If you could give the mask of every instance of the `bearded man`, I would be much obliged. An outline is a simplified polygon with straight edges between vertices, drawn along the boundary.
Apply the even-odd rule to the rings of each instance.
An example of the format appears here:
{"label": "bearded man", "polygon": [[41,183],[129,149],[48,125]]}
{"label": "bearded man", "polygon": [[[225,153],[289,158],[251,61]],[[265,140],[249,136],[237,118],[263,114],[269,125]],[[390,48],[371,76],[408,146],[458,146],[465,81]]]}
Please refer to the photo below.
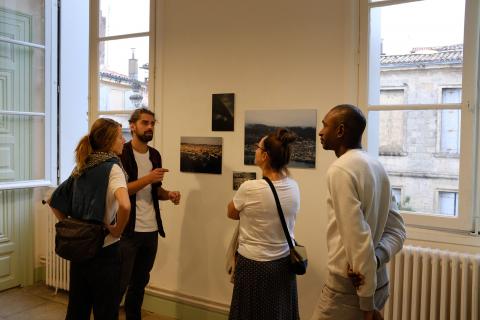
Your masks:
{"label": "bearded man", "polygon": [[127,186],[131,204],[130,219],[125,229],[120,242],[122,260],[121,297],[126,291],[125,302],[125,311],[127,320],[141,319],[141,309],[146,285],[148,284],[151,270],[155,260],[158,243],[158,235],[165,237],[159,206],[159,200],[169,200],[178,206],[181,196],[179,191],[168,191],[161,186],[165,174],[169,170],[163,168],[160,154],[155,148],[148,146],[148,142],[152,140],[156,121],[154,113],[146,108],[141,108],[134,111],[129,120],[132,140],[124,144],[123,152],[121,156],[122,164],[128,175],[128,182]]}

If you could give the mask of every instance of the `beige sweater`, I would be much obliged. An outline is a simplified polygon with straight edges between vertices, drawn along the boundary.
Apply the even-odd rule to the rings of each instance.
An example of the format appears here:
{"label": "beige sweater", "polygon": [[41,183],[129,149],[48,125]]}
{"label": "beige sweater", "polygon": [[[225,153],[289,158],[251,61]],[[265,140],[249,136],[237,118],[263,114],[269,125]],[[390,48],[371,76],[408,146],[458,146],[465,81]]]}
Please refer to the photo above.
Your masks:
{"label": "beige sweater", "polygon": [[[327,198],[328,220],[327,230],[328,268],[330,274],[348,279],[347,272],[348,266],[365,277],[365,283],[357,291],[361,310],[372,310],[374,306],[373,298],[377,285],[377,261],[375,255],[375,249],[379,244],[385,229],[390,206],[391,194],[389,179],[383,167],[378,160],[371,157],[363,150],[353,149],[345,153],[332,164],[327,173],[327,182],[328,194]],[[335,287],[335,283],[329,285]]]}

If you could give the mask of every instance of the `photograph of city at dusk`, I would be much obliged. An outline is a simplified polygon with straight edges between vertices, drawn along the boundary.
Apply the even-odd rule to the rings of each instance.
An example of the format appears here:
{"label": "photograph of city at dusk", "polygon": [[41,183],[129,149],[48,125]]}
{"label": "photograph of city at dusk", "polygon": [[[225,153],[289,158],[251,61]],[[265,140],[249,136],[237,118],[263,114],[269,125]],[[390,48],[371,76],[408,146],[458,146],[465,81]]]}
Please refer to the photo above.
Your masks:
{"label": "photograph of city at dusk", "polygon": [[185,172],[221,174],[222,170],[222,137],[181,137],[181,146],[180,150],[181,154],[180,161],[180,171]]}

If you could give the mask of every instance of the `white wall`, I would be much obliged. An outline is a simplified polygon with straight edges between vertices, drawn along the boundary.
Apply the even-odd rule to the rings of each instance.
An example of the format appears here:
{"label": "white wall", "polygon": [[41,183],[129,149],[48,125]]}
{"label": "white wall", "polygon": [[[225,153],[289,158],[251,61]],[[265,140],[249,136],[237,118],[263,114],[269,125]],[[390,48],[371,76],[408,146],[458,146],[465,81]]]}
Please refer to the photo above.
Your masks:
{"label": "white wall", "polygon": [[[182,191],[182,204],[176,207],[164,202],[162,211],[167,237],[160,240],[157,258],[151,279],[151,286],[223,304],[230,304],[232,286],[224,270],[224,256],[235,222],[226,218],[226,206],[232,197],[232,171],[258,170],[251,166],[243,166],[244,113],[248,109],[316,109],[319,124],[329,108],[340,103],[355,103],[356,93],[355,40],[356,28],[355,1],[343,0],[307,0],[297,1],[283,0],[245,1],[221,0],[176,0],[164,2],[162,27],[162,52],[161,87],[156,92],[158,98],[156,108],[159,125],[156,132],[156,146],[161,150],[165,168],[171,169],[163,184],[166,189]],[[317,146],[317,169],[292,169],[292,176],[299,181],[301,192],[301,211],[297,220],[296,235],[308,248],[310,263],[308,274],[299,279],[301,317],[309,317],[320,291],[325,273],[326,248],[325,243],[325,170],[334,158],[333,153],[327,153]],[[223,175],[179,173],[180,136],[223,136]],[[235,132],[211,132],[211,93],[235,92]]]}

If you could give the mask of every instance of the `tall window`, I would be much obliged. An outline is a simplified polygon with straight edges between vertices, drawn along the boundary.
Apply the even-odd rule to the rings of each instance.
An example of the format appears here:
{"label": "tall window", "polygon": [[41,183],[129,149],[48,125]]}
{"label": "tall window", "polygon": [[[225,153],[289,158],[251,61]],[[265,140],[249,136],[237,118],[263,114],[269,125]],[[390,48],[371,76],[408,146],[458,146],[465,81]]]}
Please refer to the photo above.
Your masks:
{"label": "tall window", "polygon": [[[408,199],[408,205],[402,205],[406,222],[419,225],[471,230],[473,213],[472,174],[472,145],[467,142],[474,138],[472,112],[476,94],[475,87],[478,62],[475,58],[479,38],[474,35],[478,25],[478,1],[470,0],[375,0],[363,0],[361,8],[362,29],[361,36],[361,77],[360,104],[368,113],[368,151],[377,156],[387,169],[392,185],[402,185],[402,199]],[[455,194],[455,209],[452,214],[450,203],[451,194]],[[447,194],[436,190],[459,190]]]}
{"label": "tall window", "polygon": [[93,0],[91,14],[91,45],[90,110],[90,123],[99,117],[110,117],[122,123],[125,135],[129,137],[128,118],[133,109],[140,107],[150,108],[153,99],[152,80],[154,56],[150,48],[154,48],[154,7],[155,1],[145,0]]}
{"label": "tall window", "polygon": [[51,35],[53,9],[51,1],[27,0],[9,0],[1,2],[0,7],[0,189],[5,189],[46,185],[56,182],[56,167],[54,123],[56,106],[53,82],[55,66],[53,45]]}

